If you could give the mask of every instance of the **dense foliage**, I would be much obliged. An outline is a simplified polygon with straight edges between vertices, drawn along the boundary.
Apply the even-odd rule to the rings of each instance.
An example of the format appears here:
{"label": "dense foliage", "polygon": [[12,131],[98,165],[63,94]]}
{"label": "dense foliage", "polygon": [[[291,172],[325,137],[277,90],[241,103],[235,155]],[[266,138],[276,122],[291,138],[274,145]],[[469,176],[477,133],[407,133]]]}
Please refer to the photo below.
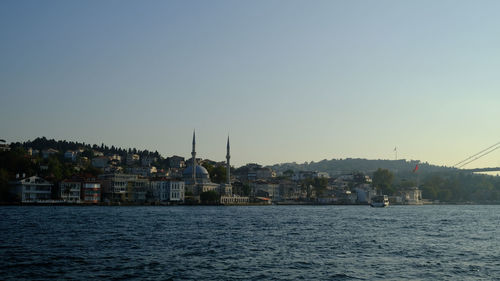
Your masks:
{"label": "dense foliage", "polygon": [[373,180],[372,182],[374,187],[378,189],[382,194],[393,194],[395,190],[392,185],[393,183],[394,175],[389,170],[380,168],[378,169],[373,174]]}
{"label": "dense foliage", "polygon": [[437,166],[415,160],[380,160],[358,159],[349,158],[345,159],[338,159],[324,160],[317,162],[306,162],[302,164],[292,163],[285,163],[268,166],[277,172],[294,171],[314,171],[327,172],[332,176],[341,174],[350,173],[357,171],[367,174],[371,174],[379,168],[395,171],[402,177],[410,177],[414,168],[418,164],[420,174],[425,174],[439,172],[446,172],[457,171],[457,169],[443,166]]}
{"label": "dense foliage", "polygon": [[421,186],[423,198],[445,202],[473,202],[494,203],[500,201],[500,177],[481,175],[477,175],[469,173],[436,173],[426,178],[423,182]]}
{"label": "dense foliage", "polygon": [[138,150],[135,148],[130,148],[126,149],[120,148],[113,146],[109,147],[108,145],[102,144],[100,146],[96,144],[91,145],[89,144],[64,140],[60,140],[48,139],[44,137],[39,137],[32,141],[28,141],[23,143],[14,143],[10,145],[14,147],[21,146],[25,149],[32,148],[32,149],[41,150],[49,148],[55,149],[64,152],[70,150],[76,150],[82,148],[86,150],[91,150],[91,149],[99,151],[107,155],[110,154],[117,154],[125,158],[127,154],[138,154],[142,158],[147,156],[158,157],[161,155],[156,151],[154,153],[147,150]]}
{"label": "dense foliage", "polygon": [[205,191],[207,192],[202,192],[200,195],[200,199],[203,204],[215,204],[218,202],[219,198],[219,194],[215,191]]}
{"label": "dense foliage", "polygon": [[209,174],[211,181],[218,184],[225,183],[227,179],[226,169],[225,165],[213,165],[207,162],[203,163],[202,166],[206,168]]}

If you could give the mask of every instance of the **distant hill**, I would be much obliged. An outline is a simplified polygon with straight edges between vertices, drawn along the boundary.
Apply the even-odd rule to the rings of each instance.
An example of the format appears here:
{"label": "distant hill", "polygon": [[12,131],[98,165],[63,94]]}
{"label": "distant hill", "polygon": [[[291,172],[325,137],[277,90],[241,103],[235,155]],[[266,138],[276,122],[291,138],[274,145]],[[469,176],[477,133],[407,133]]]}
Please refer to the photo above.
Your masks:
{"label": "distant hill", "polygon": [[290,169],[294,171],[312,171],[327,172],[332,176],[356,172],[361,172],[370,175],[379,168],[386,169],[401,177],[405,177],[405,175],[411,175],[417,164],[418,166],[418,173],[425,174],[440,172],[446,172],[457,171],[457,169],[443,166],[437,166],[415,160],[378,160],[358,159],[348,158],[346,159],[340,159],[324,160],[317,162],[312,162],[300,164],[294,163],[286,163],[269,166],[274,170],[279,172],[283,172]]}

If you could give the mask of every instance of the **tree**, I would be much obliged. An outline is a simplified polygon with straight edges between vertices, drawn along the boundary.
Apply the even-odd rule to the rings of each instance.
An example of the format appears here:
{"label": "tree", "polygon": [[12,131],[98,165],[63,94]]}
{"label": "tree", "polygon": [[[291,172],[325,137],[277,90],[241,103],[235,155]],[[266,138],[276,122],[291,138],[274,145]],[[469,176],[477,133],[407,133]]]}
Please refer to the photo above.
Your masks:
{"label": "tree", "polygon": [[394,189],[392,186],[392,184],[394,176],[389,170],[385,169],[378,168],[374,173],[372,182],[375,187],[384,194],[391,195],[394,193]]}
{"label": "tree", "polygon": [[314,190],[316,197],[318,197],[322,195],[326,189],[328,182],[329,181],[325,178],[307,178],[302,181],[301,186],[301,190],[306,192],[306,197],[309,201]]}
{"label": "tree", "polygon": [[93,166],[89,164],[84,168],[83,173],[87,174],[91,174],[93,177],[97,177],[98,175],[102,174],[102,170]]}
{"label": "tree", "polygon": [[226,168],[225,166],[221,165],[212,165],[206,162],[201,165],[206,168],[212,181],[212,182],[220,184],[221,183],[225,183],[227,179]]}
{"label": "tree", "polygon": [[200,199],[203,204],[216,204],[219,199],[219,197],[218,193],[212,190],[210,191],[202,192],[200,195]]}
{"label": "tree", "polygon": [[292,169],[288,169],[284,171],[283,174],[285,177],[290,178],[294,175],[294,171]]}
{"label": "tree", "polygon": [[242,190],[242,195],[245,196],[250,196],[251,190],[250,186],[246,183],[242,185],[244,186],[242,188],[241,192]]}
{"label": "tree", "polygon": [[60,181],[63,177],[63,167],[61,163],[57,157],[56,156],[52,156],[49,158],[48,165],[48,169],[49,175],[53,176],[57,181]]}
{"label": "tree", "polygon": [[366,179],[364,174],[360,172],[355,172],[353,176],[353,179],[356,184],[362,184],[366,183]]}
{"label": "tree", "polygon": [[3,169],[0,169],[0,202],[10,201],[9,200],[9,188],[8,183],[9,177],[8,179],[8,174],[7,170]]}

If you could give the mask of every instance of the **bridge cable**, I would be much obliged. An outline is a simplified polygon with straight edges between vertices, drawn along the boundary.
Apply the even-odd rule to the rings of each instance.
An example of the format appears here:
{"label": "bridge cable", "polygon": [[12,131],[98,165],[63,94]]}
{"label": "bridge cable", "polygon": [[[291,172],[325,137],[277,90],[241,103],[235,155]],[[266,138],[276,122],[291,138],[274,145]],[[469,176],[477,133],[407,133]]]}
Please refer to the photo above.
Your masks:
{"label": "bridge cable", "polygon": [[478,160],[478,159],[483,157],[500,148],[500,146],[498,146],[480,155],[478,155],[474,158],[464,163],[457,167],[458,168],[460,168],[476,160]]}
{"label": "bridge cable", "polygon": [[[480,156],[479,158],[475,158],[473,157],[475,157],[499,145],[500,145],[500,142],[499,142],[495,144],[485,149],[484,149],[477,153],[455,164],[451,167],[455,167],[459,165],[461,166],[458,167],[461,167],[469,163],[471,163],[469,162],[462,164],[463,163],[473,158],[474,158],[471,162],[475,160],[479,159],[481,157],[486,155],[487,154],[489,154],[489,152],[485,154],[485,155]],[[497,149],[498,147],[490,151],[491,152]],[[460,165],[461,163],[462,165]]]}

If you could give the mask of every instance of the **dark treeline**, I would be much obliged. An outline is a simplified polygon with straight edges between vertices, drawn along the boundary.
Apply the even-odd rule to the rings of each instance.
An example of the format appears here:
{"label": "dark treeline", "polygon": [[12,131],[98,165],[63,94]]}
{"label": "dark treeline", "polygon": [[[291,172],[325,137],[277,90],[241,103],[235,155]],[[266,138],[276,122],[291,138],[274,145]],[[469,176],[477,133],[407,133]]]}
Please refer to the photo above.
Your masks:
{"label": "dark treeline", "polygon": [[500,201],[500,177],[460,172],[455,172],[451,173],[436,173],[428,175],[422,182],[420,186],[422,190],[422,197],[433,200],[438,200],[444,202],[473,202],[494,203]]}
{"label": "dark treeline", "polygon": [[33,140],[22,143],[19,142],[11,144],[11,147],[22,147],[26,150],[30,148],[41,151],[42,150],[51,148],[58,150],[63,153],[69,150],[76,150],[82,148],[89,151],[92,150],[100,151],[106,155],[111,154],[116,154],[124,157],[128,154],[137,154],[143,157],[155,157],[160,158],[161,155],[156,151],[155,152],[151,152],[147,150],[139,150],[135,148],[130,148],[126,149],[113,146],[115,145],[110,146],[103,144],[99,145],[95,144],[91,145],[89,144],[71,141],[61,140],[48,139],[45,137],[40,137]]}

